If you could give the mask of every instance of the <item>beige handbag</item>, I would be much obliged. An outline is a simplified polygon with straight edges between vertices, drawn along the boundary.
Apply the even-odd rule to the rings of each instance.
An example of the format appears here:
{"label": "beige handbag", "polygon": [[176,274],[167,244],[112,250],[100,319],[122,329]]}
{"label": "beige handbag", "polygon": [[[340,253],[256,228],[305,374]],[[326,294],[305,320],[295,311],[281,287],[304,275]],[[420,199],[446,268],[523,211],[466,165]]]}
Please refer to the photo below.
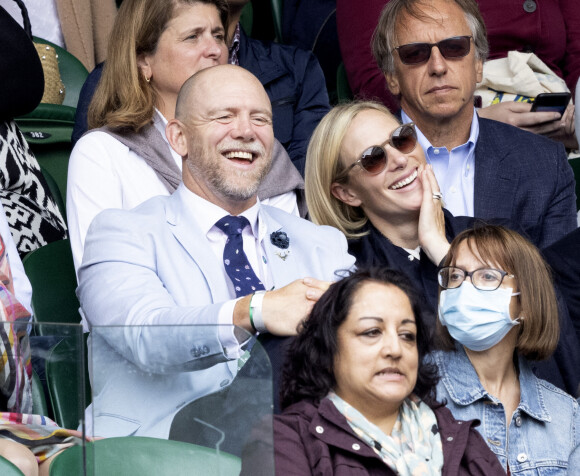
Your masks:
{"label": "beige handbag", "polygon": [[541,93],[560,92],[568,91],[566,83],[559,77],[533,53],[523,53],[515,51],[508,51],[508,57],[487,61],[483,64],[483,75],[482,82],[478,84],[475,94],[482,97],[482,107],[501,102],[510,101],[527,102]]}
{"label": "beige handbag", "polygon": [[43,68],[45,83],[44,92],[41,103],[62,104],[65,97],[65,87],[61,79],[58,63],[58,55],[53,47],[42,43],[34,43],[36,49],[39,55]]}

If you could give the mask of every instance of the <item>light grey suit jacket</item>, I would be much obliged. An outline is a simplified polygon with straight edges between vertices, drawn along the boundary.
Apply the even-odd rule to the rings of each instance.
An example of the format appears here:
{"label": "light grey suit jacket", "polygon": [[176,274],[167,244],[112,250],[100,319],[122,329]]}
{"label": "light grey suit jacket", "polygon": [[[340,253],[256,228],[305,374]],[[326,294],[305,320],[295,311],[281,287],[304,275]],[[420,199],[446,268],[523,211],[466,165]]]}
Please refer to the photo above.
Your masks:
{"label": "light grey suit jacket", "polygon": [[[94,434],[101,436],[139,435],[157,437],[167,437],[173,416],[185,404],[229,384],[235,375],[237,362],[227,355],[216,324],[219,310],[224,302],[231,299],[221,266],[194,218],[195,210],[185,206],[184,194],[192,193],[182,185],[170,197],[156,197],[131,210],[106,210],[95,218],[87,235],[77,293],[86,319],[92,330],[89,350],[92,355],[91,380],[93,394]],[[265,239],[266,256],[275,287],[280,288],[301,277],[309,276],[329,281],[338,279],[336,271],[352,268],[355,259],[348,254],[345,237],[334,228],[316,225],[272,207],[261,206],[259,213],[269,232],[284,230],[290,238],[290,254],[284,261],[275,253],[281,251]],[[155,327],[153,326],[210,325],[197,328]],[[132,328],[98,327],[100,326],[139,326]]]}

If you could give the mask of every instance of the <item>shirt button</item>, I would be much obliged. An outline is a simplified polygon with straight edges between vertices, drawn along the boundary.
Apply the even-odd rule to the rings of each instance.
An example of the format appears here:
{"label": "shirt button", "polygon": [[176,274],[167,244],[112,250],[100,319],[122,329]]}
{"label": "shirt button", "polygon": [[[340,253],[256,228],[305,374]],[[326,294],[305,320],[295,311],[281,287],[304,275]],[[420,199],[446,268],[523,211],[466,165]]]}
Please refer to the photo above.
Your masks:
{"label": "shirt button", "polygon": [[518,415],[515,420],[515,424],[518,428],[519,427],[522,425],[522,421],[521,416]]}
{"label": "shirt button", "polygon": [[453,186],[450,188],[450,192],[455,194],[457,191],[456,187]]}
{"label": "shirt button", "polygon": [[526,454],[524,453],[519,453],[517,457],[517,461],[521,463],[525,462],[528,459]]}
{"label": "shirt button", "polygon": [[439,149],[434,149],[433,152],[436,156],[437,155],[440,153]]}
{"label": "shirt button", "polygon": [[320,434],[321,434],[325,431],[324,430],[322,426],[317,426],[316,428],[316,432]]}
{"label": "shirt button", "polygon": [[451,437],[447,437],[446,439],[448,442],[452,442],[453,441],[453,437],[449,436]]}
{"label": "shirt button", "polygon": [[352,449],[356,451],[360,450],[360,445],[358,443],[355,443],[352,445]]}
{"label": "shirt button", "polygon": [[220,387],[222,387],[222,388],[227,386],[228,384],[229,386],[230,380],[226,379],[220,382]]}
{"label": "shirt button", "polygon": [[536,2],[533,0],[526,0],[523,5],[524,10],[529,13],[534,13],[537,7]]}

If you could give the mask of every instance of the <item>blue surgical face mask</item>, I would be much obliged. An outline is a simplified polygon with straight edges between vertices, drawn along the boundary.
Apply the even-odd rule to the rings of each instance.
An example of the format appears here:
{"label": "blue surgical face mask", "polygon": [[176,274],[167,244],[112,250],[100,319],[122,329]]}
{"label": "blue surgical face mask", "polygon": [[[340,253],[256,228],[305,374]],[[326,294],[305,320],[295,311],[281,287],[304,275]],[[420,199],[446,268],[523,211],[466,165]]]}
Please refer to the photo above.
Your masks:
{"label": "blue surgical face mask", "polygon": [[438,313],[441,323],[446,326],[451,336],[457,341],[466,347],[474,351],[484,351],[499,343],[514,326],[519,324],[518,320],[512,320],[510,316],[510,307],[511,297],[520,293],[512,293],[512,288],[499,288],[493,291],[482,291],[475,288],[471,283],[464,281],[458,288],[443,290],[440,294]]}

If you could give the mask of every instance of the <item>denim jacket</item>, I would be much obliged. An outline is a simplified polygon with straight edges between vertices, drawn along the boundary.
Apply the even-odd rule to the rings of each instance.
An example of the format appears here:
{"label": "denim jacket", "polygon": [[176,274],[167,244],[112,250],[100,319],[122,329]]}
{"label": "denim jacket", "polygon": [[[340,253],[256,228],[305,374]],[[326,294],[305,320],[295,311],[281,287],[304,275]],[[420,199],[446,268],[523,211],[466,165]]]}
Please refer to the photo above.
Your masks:
{"label": "denim jacket", "polygon": [[460,420],[478,419],[482,423],[477,428],[504,468],[509,464],[511,475],[524,476],[564,475],[580,474],[580,414],[578,402],[569,395],[547,382],[538,378],[533,374],[530,366],[524,358],[519,357],[520,402],[512,417],[508,428],[506,428],[506,417],[502,403],[483,388],[476,373],[463,348],[459,346],[456,352],[434,352],[434,358],[438,366],[441,379],[437,387],[437,400],[446,402],[454,417]]}

